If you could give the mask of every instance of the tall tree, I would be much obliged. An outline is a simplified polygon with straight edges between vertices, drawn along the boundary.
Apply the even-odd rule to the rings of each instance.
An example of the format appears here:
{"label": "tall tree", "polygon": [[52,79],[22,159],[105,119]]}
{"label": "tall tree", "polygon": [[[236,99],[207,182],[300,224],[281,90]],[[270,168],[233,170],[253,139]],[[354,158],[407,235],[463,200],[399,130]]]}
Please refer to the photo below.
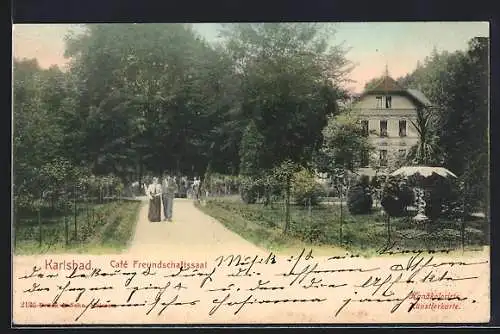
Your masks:
{"label": "tall tree", "polygon": [[437,135],[436,143],[440,150],[439,156],[443,165],[464,179],[467,187],[467,196],[470,196],[469,202],[485,206],[488,196],[488,96],[489,70],[488,66],[489,48],[489,38],[478,37],[471,39],[467,50],[451,53],[434,51],[414,72],[398,80],[413,88],[419,88],[432,101],[436,108],[433,113],[435,118],[429,130]]}
{"label": "tall tree", "polygon": [[65,75],[56,67],[45,70],[41,69],[35,60],[14,60],[13,83],[14,110],[13,114],[14,124],[13,132],[14,176],[14,195],[19,204],[23,205],[32,202],[32,196],[40,193],[39,183],[40,179],[40,171],[57,159],[65,158],[69,155],[64,149],[63,142],[64,138],[63,115],[66,97],[68,93],[65,87]]}
{"label": "tall tree", "polygon": [[256,179],[263,174],[271,174],[282,182],[285,195],[285,223],[282,231],[287,232],[290,218],[289,212],[292,178],[299,165],[309,165],[314,152],[321,146],[322,130],[326,124],[328,115],[334,114],[338,112],[337,100],[342,97],[343,91],[339,88],[350,68],[345,56],[345,50],[340,46],[329,46],[327,40],[334,35],[325,24],[263,23],[261,24],[232,24],[222,28],[223,43],[234,64],[234,69],[240,78],[241,104],[241,113],[246,129],[240,151],[240,156],[244,173],[252,170]]}
{"label": "tall tree", "polygon": [[144,169],[156,173],[166,170],[202,174],[209,156],[218,158],[219,165],[214,166],[224,168],[222,155],[235,155],[234,137],[239,140],[238,135],[233,133],[226,123],[231,122],[234,111],[234,94],[230,84],[231,66],[228,58],[204,41],[186,24],[112,24],[108,25],[89,25],[84,35],[69,36],[67,44],[67,56],[72,58],[72,70],[81,88],[78,100],[78,109],[74,116],[76,122],[82,125],[85,129],[77,144],[87,148],[88,153],[84,158],[94,166],[94,172],[105,173],[134,165],[138,166],[139,172]]}
{"label": "tall tree", "polygon": [[332,36],[326,28],[320,24],[264,23],[266,24],[231,24],[223,29],[224,43],[235,64],[235,68],[241,79],[242,111],[244,119],[253,121],[259,133],[263,136],[264,140],[258,164],[261,169],[270,169],[289,159],[297,163],[306,163],[321,143],[321,131],[326,124],[328,115],[336,112],[337,107],[336,102],[341,95],[339,87],[349,69],[349,65],[344,56],[344,50],[339,46],[328,47],[327,38]]}
{"label": "tall tree", "polygon": [[335,117],[330,117],[328,124],[323,131],[323,141],[321,149],[315,155],[315,162],[316,168],[319,172],[326,173],[328,177],[332,182],[338,193],[340,198],[340,239],[342,243],[343,210],[343,203],[348,193],[351,181],[353,175],[357,175],[359,168],[364,165],[363,156],[370,157],[373,149],[368,140],[364,135],[359,119],[348,111],[345,112]]}
{"label": "tall tree", "polygon": [[440,144],[445,154],[445,166],[464,177],[469,198],[482,206],[486,205],[488,194],[488,176],[489,172],[488,143],[489,83],[489,40],[485,38],[475,38],[470,40],[467,52],[455,62],[449,64],[447,68],[449,75],[443,83],[443,88],[446,98],[443,104],[443,111],[440,116],[439,121]]}

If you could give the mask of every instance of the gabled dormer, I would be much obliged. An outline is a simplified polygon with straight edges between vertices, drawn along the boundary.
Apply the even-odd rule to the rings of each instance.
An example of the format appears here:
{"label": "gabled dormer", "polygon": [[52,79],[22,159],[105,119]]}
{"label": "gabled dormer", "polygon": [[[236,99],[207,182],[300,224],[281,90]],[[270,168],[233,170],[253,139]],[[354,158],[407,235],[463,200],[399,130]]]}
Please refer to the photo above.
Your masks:
{"label": "gabled dormer", "polygon": [[357,98],[357,102],[355,108],[384,110],[397,109],[413,109],[431,106],[431,102],[419,91],[414,89],[408,89],[402,86],[395,80],[386,73],[376,84],[366,90]]}

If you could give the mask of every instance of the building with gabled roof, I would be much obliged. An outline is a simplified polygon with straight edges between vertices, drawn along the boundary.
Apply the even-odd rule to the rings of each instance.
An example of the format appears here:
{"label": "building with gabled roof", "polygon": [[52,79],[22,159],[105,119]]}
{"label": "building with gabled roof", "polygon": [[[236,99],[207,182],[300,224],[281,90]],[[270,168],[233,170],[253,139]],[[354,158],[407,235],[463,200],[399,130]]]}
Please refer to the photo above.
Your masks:
{"label": "building with gabled roof", "polygon": [[370,176],[374,176],[376,171],[391,172],[396,164],[404,160],[411,147],[418,143],[418,133],[412,122],[416,122],[418,109],[430,107],[432,104],[423,93],[417,90],[403,87],[390,77],[386,68],[386,74],[373,86],[365,91],[353,102],[352,110],[358,117],[362,123],[364,134],[368,137],[370,142],[375,149],[371,156],[362,153],[362,167],[359,173]]}

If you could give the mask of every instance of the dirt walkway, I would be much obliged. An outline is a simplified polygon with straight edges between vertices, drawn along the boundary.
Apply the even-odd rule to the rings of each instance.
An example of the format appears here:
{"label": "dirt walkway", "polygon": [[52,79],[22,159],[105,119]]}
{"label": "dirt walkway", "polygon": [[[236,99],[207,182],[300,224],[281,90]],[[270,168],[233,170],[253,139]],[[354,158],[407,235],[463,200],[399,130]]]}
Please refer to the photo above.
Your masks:
{"label": "dirt walkway", "polygon": [[147,217],[148,209],[148,202],[144,198],[134,236],[128,253],[142,256],[166,254],[187,255],[217,255],[228,254],[234,251],[241,253],[260,253],[264,251],[226,228],[216,220],[202,212],[194,206],[193,200],[187,199],[175,199],[173,209],[173,222],[163,222],[153,223],[149,222]]}

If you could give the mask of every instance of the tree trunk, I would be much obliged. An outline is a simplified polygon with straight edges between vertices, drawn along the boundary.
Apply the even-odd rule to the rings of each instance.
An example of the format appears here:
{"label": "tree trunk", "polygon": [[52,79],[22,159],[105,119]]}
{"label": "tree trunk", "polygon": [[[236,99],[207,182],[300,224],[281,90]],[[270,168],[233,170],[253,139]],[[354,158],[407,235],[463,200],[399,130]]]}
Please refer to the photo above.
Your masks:
{"label": "tree trunk", "polygon": [[86,221],[88,226],[89,226],[91,222],[90,217],[90,209],[86,193],[84,196],[84,201],[86,216]]}
{"label": "tree trunk", "polygon": [[266,207],[270,205],[271,200],[270,199],[270,190],[268,189],[266,189],[265,196],[264,206],[266,206]]}
{"label": "tree trunk", "polygon": [[342,247],[343,243],[343,197],[342,188],[340,191],[340,223],[339,238],[340,244]]}
{"label": "tree trunk", "polygon": [[387,219],[386,217],[387,222],[386,220],[387,226],[387,237],[388,235],[387,241],[387,245],[390,245],[391,241],[391,236],[390,219],[390,215],[386,213]]}
{"label": "tree trunk", "polygon": [[76,188],[76,184],[74,187],[74,236],[75,242],[77,239],[77,199]]}
{"label": "tree trunk", "polygon": [[[461,222],[461,242],[462,250],[464,253],[465,247],[465,226],[466,210],[465,206],[466,201],[465,196],[462,196],[462,213],[463,211]],[[466,194],[465,190],[467,190],[464,187],[464,194]]]}
{"label": "tree trunk", "polygon": [[66,215],[66,211],[63,217],[64,226],[65,230],[65,244],[68,245],[69,243],[69,234],[68,217]]}
{"label": "tree trunk", "polygon": [[339,192],[340,196],[340,231],[339,235],[340,239],[340,244],[342,247],[343,243],[343,224],[344,220],[343,207],[343,202],[346,197],[348,189],[348,179],[346,179],[347,175],[347,173],[344,169],[344,175],[341,181]]}
{"label": "tree trunk", "polygon": [[139,190],[141,196],[143,193],[143,172],[142,157],[143,156],[139,155],[139,176],[138,174]]}
{"label": "tree trunk", "polygon": [[42,238],[43,240],[42,233],[41,215],[41,205],[39,205],[38,210],[38,218],[39,236],[39,247],[43,246],[42,245]]}
{"label": "tree trunk", "polygon": [[63,199],[64,201],[62,206],[63,212],[63,220],[65,231],[65,244],[68,245],[69,243],[69,223],[68,219],[69,219],[68,215],[69,213],[68,206],[68,202],[69,198],[67,194],[68,188],[67,182],[65,180],[65,192],[66,192]]}
{"label": "tree trunk", "polygon": [[290,218],[290,207],[291,187],[291,177],[288,177],[286,181],[286,185],[285,204],[285,223],[283,233],[287,234],[289,228]]}
{"label": "tree trunk", "polygon": [[311,197],[309,197],[308,202],[308,215],[310,219],[312,215],[312,208]]}
{"label": "tree trunk", "polygon": [[13,222],[12,233],[13,241],[12,239],[14,249],[14,251],[17,243],[17,238],[16,234],[17,228],[16,230],[17,224],[17,204],[15,199],[14,198],[13,205]]}

